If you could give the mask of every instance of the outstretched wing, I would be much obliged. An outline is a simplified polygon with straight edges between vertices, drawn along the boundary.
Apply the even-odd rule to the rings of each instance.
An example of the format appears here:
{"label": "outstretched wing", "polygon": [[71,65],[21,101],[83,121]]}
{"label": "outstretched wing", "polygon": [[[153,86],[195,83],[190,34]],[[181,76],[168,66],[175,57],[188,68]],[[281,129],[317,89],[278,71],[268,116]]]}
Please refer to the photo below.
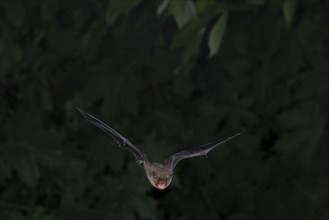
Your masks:
{"label": "outstretched wing", "polygon": [[245,129],[242,129],[242,130],[236,133],[227,136],[223,138],[218,139],[200,146],[195,148],[180,151],[171,155],[166,159],[166,163],[170,164],[173,169],[181,160],[193,157],[205,155],[205,157],[208,153],[208,152],[212,150],[218,146],[223,144],[227,142],[240,135]]}
{"label": "outstretched wing", "polygon": [[120,146],[130,151],[134,155],[136,159],[138,164],[141,165],[148,161],[145,154],[131,143],[130,141],[121,135],[113,129],[107,125],[106,124],[90,114],[78,108],[76,109],[83,115],[86,120],[99,128],[111,136],[118,144]]}

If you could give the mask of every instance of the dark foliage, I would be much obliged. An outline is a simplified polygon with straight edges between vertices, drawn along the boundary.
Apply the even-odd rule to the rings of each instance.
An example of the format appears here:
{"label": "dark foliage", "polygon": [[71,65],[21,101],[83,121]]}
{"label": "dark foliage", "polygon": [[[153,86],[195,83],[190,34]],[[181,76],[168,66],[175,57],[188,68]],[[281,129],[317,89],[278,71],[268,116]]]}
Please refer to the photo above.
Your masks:
{"label": "dark foliage", "polygon": [[[329,57],[328,0],[247,0],[233,1],[189,0],[55,1],[19,1],[1,0],[0,8],[0,220],[69,220],[156,219],[179,220],[195,219],[230,220],[329,220],[328,178],[328,89]],[[131,154],[117,147],[114,141],[86,122],[77,111],[77,106],[102,119],[146,152],[150,160],[160,160],[175,151],[200,145],[224,134],[246,127],[244,134],[210,153],[207,158],[201,157],[183,161],[177,168],[173,183],[166,191],[158,191],[149,184],[141,168],[137,166]]]}

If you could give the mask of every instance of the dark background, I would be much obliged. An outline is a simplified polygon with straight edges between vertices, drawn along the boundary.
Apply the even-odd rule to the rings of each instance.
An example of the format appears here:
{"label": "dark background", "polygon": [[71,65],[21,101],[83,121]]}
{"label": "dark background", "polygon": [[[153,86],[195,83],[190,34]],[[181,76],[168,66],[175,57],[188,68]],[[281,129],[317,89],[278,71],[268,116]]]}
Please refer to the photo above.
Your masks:
{"label": "dark background", "polygon": [[[328,187],[328,61],[329,54],[328,21],[329,1],[293,0],[223,0],[149,1],[145,0],[123,1],[2,1],[0,8],[0,220],[52,220],[69,219],[90,220],[135,219],[202,220],[327,220],[329,216]],[[178,165],[172,186],[162,192],[152,187],[130,153],[117,147],[114,141],[89,123],[76,110],[77,106],[102,119],[146,152],[150,161],[157,161],[178,150],[197,146],[243,127],[247,128],[243,135],[211,152],[208,156],[183,161]]]}

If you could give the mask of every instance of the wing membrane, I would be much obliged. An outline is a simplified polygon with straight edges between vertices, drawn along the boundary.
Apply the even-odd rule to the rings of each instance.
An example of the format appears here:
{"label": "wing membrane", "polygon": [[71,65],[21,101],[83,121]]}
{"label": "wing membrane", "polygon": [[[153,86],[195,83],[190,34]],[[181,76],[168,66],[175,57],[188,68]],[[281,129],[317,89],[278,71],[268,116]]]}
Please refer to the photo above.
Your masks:
{"label": "wing membrane", "polygon": [[238,132],[227,136],[223,138],[218,139],[202,145],[198,147],[181,151],[175,153],[169,156],[166,160],[167,163],[171,164],[172,167],[175,167],[181,160],[193,157],[200,156],[205,156],[212,150],[220,145],[221,145],[233,139],[241,134],[244,130],[244,129]]}
{"label": "wing membrane", "polygon": [[118,145],[130,151],[135,157],[137,161],[141,166],[143,163],[148,161],[145,154],[135,146],[127,139],[120,134],[112,128],[100,120],[88,113],[78,108],[77,109],[84,117],[87,121],[99,128],[108,134],[116,141]]}

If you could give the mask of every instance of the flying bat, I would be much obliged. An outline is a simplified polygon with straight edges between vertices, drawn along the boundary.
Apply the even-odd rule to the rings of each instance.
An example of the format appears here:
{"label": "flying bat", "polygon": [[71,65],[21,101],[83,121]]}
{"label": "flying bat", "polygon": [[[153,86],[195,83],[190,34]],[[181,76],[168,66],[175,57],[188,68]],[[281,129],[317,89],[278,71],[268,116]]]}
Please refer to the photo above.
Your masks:
{"label": "flying bat", "polygon": [[172,181],[173,175],[173,171],[175,167],[181,160],[193,157],[200,156],[206,156],[208,152],[240,135],[244,131],[242,130],[232,135],[227,136],[210,142],[195,148],[193,148],[177,152],[172,154],[163,161],[161,162],[150,162],[142,151],[134,145],[131,142],[105,123],[88,113],[78,108],[76,109],[83,115],[86,120],[102,130],[106,133],[110,135],[117,143],[121,147],[130,151],[136,158],[136,162],[145,169],[146,175],[151,184],[156,188],[162,190],[168,187]]}

